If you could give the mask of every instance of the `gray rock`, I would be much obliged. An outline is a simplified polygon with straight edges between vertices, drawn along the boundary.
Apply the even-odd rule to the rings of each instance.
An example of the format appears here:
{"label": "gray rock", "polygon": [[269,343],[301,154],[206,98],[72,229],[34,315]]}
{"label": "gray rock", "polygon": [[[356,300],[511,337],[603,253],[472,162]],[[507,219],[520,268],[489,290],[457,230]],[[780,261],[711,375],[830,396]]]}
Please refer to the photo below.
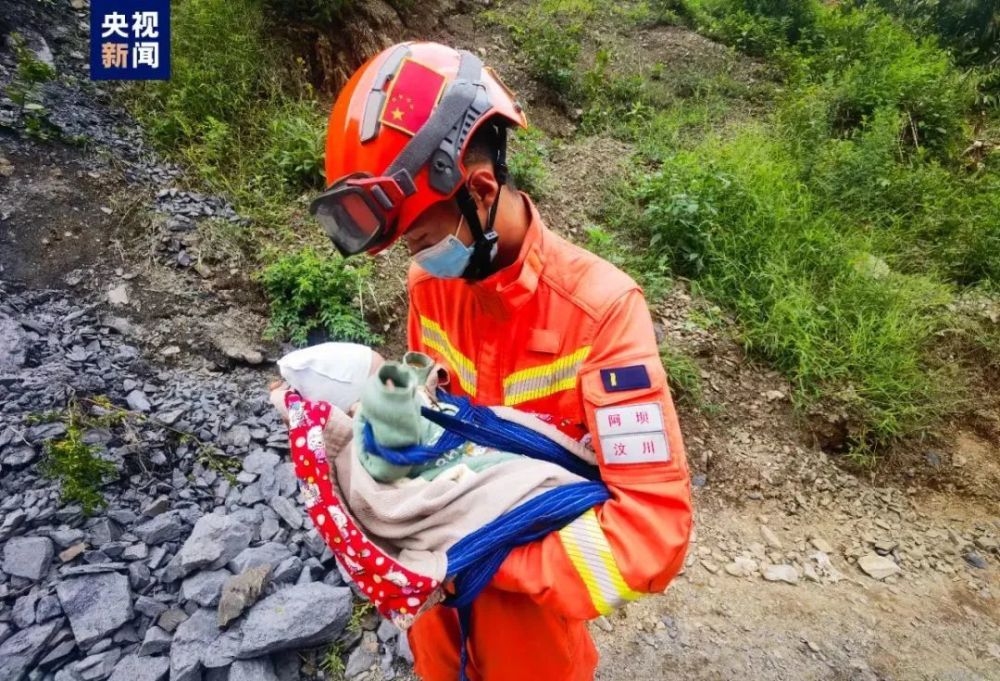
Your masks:
{"label": "gray rock", "polygon": [[227,570],[219,570],[215,571],[205,571],[197,573],[185,579],[181,586],[181,598],[185,601],[193,601],[203,607],[212,607],[218,604],[223,585],[232,574]]}
{"label": "gray rock", "polygon": [[178,554],[180,564],[185,573],[207,567],[211,569],[220,568],[234,558],[249,545],[253,532],[251,528],[231,516],[222,516],[215,514],[208,514],[198,520],[191,535],[185,542]]}
{"label": "gray rock", "polygon": [[131,410],[141,412],[149,412],[151,408],[151,404],[145,394],[139,390],[134,390],[126,396],[126,402]]}
{"label": "gray rock", "polygon": [[170,661],[166,656],[154,657],[142,657],[134,654],[125,656],[119,661],[108,681],[165,681],[170,668]]}
{"label": "gray rock", "polygon": [[185,527],[180,511],[172,511],[158,515],[146,522],[135,527],[132,531],[141,541],[154,546],[162,543],[179,539],[185,533]]}
{"label": "gray rock", "polygon": [[872,553],[864,556],[858,559],[858,565],[866,574],[874,579],[881,580],[900,572],[900,568],[892,559]]}
{"label": "gray rock", "polygon": [[273,664],[269,658],[262,658],[253,660],[238,660],[229,668],[229,681],[278,681],[278,677],[275,671]]}
{"label": "gray rock", "polygon": [[100,546],[112,541],[116,541],[121,535],[121,531],[117,524],[106,518],[99,518],[91,522],[89,529],[89,543],[93,546]]}
{"label": "gray rock", "polygon": [[157,620],[158,625],[168,632],[174,632],[182,623],[188,619],[188,615],[185,611],[178,608],[172,608],[163,612]]}
{"label": "gray rock", "polygon": [[[33,447],[29,445],[18,445],[3,449],[0,461],[6,467],[17,469],[23,468],[32,462],[37,458],[38,454],[37,450]],[[0,538],[6,535],[0,534]]]}
{"label": "gray rock", "polygon": [[799,579],[799,574],[793,565],[782,564],[784,565],[769,565],[764,568],[763,575],[765,580],[774,582],[781,581],[791,584],[797,584]]}
{"label": "gray rock", "polygon": [[12,616],[14,624],[21,629],[28,627],[35,623],[36,619],[35,611],[37,603],[41,596],[40,592],[34,591],[22,596],[15,601],[12,610]]}
{"label": "gray rock", "polygon": [[3,571],[8,574],[35,581],[42,579],[48,571],[54,554],[54,548],[52,540],[47,537],[18,537],[8,540],[4,548]]}
{"label": "gray rock", "polygon": [[372,632],[365,632],[361,642],[349,655],[344,675],[346,679],[353,679],[369,669],[378,662],[378,643]]}
{"label": "gray rock", "polygon": [[134,603],[134,610],[154,620],[169,607],[162,602],[146,596],[139,596]]}
{"label": "gray rock", "polygon": [[92,575],[124,570],[128,567],[126,564],[118,562],[107,562],[100,563],[61,568],[60,575],[64,577]]}
{"label": "gray rock", "polygon": [[53,648],[37,663],[38,669],[47,670],[59,667],[73,655],[77,647],[74,639],[70,638],[60,643]]}
{"label": "gray rock", "polygon": [[0,319],[0,374],[13,373],[25,364],[28,343],[20,324],[4,314]]}
{"label": "gray rock", "polygon": [[47,595],[39,600],[36,610],[36,621],[40,623],[47,621],[62,614],[62,608],[57,595]]}
{"label": "gray rock", "polygon": [[151,581],[151,574],[149,568],[144,564],[140,562],[133,562],[128,567],[129,579],[129,583],[132,588],[137,591],[141,591],[147,587]]}
{"label": "gray rock", "polygon": [[989,566],[982,555],[974,551],[969,551],[963,555],[965,561],[971,566],[978,569],[985,569]]}
{"label": "gray rock", "polygon": [[321,583],[311,583],[306,585],[289,587],[274,594],[253,606],[242,626],[243,637],[239,657],[245,659],[279,651],[318,645],[334,639],[344,630],[352,610],[352,592],[346,588],[334,588]]}
{"label": "gray rock", "polygon": [[169,651],[173,636],[158,626],[153,625],[149,627],[137,654],[144,657],[158,654]]}
{"label": "gray rock", "polygon": [[303,569],[303,563],[297,556],[293,556],[282,561],[274,570],[272,577],[272,581],[276,583],[295,583]]}
{"label": "gray rock", "polygon": [[203,666],[210,669],[214,668],[227,667],[234,662],[239,651],[242,635],[238,628],[233,628],[217,637],[205,650],[202,654],[202,662]]}
{"label": "gray rock", "polygon": [[13,532],[19,528],[27,518],[27,514],[22,509],[14,509],[4,517],[3,523],[0,526],[0,541],[4,541],[11,536]]}
{"label": "gray rock", "polygon": [[170,655],[170,681],[200,681],[202,668],[202,656],[211,644],[221,633],[216,624],[214,611],[207,609],[200,609],[178,627],[173,639]]}
{"label": "gray rock", "polygon": [[398,656],[408,664],[412,666],[414,662],[414,658],[409,643],[408,637],[406,633],[401,631],[397,640],[397,650]]}
{"label": "gray rock", "polygon": [[122,552],[121,559],[130,561],[142,560],[148,557],[149,549],[147,544],[141,542],[129,546]]}
{"label": "gray rock", "polygon": [[74,670],[79,677],[84,681],[102,681],[110,676],[121,657],[121,648],[110,648],[112,649],[91,655],[76,664]]}
{"label": "gray rock", "polygon": [[70,578],[57,584],[57,592],[64,612],[69,619],[75,639],[82,649],[86,649],[93,643],[110,634],[133,617],[132,597],[129,588],[128,578],[115,572],[96,575]]}
{"label": "gray rock", "polygon": [[228,567],[233,573],[238,574],[251,567],[262,565],[267,565],[275,567],[293,555],[286,545],[275,542],[269,542],[260,546],[245,549],[228,563]]}
{"label": "gray rock", "polygon": [[22,630],[10,637],[0,645],[0,679],[7,681],[21,681],[34,666],[44,653],[49,642],[62,625],[62,620],[56,620],[51,622],[38,625]]}
{"label": "gray rock", "polygon": [[287,498],[280,496],[274,496],[268,501],[271,507],[288,525],[294,529],[300,529],[303,524],[303,516],[299,509]]}
{"label": "gray rock", "polygon": [[221,627],[225,627],[232,621],[241,615],[245,610],[256,602],[266,586],[271,572],[271,566],[266,564],[250,568],[239,575],[228,579],[223,586],[218,611],[218,622]]}
{"label": "gray rock", "polygon": [[123,283],[110,289],[107,294],[108,303],[114,306],[123,306],[129,304],[128,285]]}
{"label": "gray rock", "polygon": [[279,681],[299,681],[301,668],[301,660],[297,651],[286,651],[277,654],[272,658],[275,667],[275,671]]}
{"label": "gray rock", "polygon": [[377,636],[380,642],[385,643],[395,638],[400,634],[400,630],[388,619],[382,619],[377,630]]}
{"label": "gray rock", "polygon": [[244,470],[250,473],[260,475],[266,472],[273,472],[275,468],[280,462],[280,458],[278,455],[263,449],[257,449],[245,457],[243,461],[243,466]]}
{"label": "gray rock", "polygon": [[164,495],[157,498],[145,506],[142,511],[143,515],[150,517],[155,517],[169,510],[171,505],[169,497]]}
{"label": "gray rock", "polygon": [[222,434],[220,440],[221,444],[239,448],[245,448],[249,446],[252,440],[250,431],[248,427],[244,425],[237,425]]}
{"label": "gray rock", "polygon": [[65,549],[80,542],[85,536],[83,531],[78,529],[62,529],[50,531],[48,535],[59,549]]}

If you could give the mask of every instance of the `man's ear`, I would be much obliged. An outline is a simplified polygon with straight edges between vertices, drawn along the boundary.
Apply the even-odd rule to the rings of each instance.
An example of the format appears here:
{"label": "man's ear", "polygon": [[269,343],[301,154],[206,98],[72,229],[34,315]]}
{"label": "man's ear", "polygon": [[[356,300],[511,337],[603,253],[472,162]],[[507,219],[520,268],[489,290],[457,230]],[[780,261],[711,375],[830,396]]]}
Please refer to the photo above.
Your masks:
{"label": "man's ear", "polygon": [[479,210],[484,211],[490,207],[497,198],[500,189],[499,184],[492,169],[485,165],[483,165],[471,171],[468,177],[467,182],[470,191],[476,203]]}

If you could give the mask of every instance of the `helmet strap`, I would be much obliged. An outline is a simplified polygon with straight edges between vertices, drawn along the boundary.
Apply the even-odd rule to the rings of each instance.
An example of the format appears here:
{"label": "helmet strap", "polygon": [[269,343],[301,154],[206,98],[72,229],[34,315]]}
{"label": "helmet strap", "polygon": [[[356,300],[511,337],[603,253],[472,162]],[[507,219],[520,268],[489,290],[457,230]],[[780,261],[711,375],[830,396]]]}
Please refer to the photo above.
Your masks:
{"label": "helmet strap", "polygon": [[489,209],[486,227],[482,226],[475,203],[466,183],[462,183],[456,194],[456,201],[468,224],[473,238],[473,253],[468,266],[462,276],[466,279],[472,281],[480,280],[490,275],[493,270],[492,264],[497,248],[498,236],[494,229],[494,225],[502,190],[506,184],[509,171],[506,163],[507,127],[501,124],[497,126],[497,156],[494,160],[494,173],[498,183],[497,195]]}

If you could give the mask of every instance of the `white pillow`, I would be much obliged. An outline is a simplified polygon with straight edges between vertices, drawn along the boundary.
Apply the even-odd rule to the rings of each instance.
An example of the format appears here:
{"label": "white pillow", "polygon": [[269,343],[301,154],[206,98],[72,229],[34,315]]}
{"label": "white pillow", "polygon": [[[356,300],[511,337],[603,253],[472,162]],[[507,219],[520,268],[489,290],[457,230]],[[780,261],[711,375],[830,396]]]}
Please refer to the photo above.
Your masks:
{"label": "white pillow", "polygon": [[346,412],[360,397],[363,386],[370,373],[374,353],[371,348],[359,344],[330,342],[294,351],[278,360],[279,369],[283,378],[306,399],[314,401],[326,401]]}

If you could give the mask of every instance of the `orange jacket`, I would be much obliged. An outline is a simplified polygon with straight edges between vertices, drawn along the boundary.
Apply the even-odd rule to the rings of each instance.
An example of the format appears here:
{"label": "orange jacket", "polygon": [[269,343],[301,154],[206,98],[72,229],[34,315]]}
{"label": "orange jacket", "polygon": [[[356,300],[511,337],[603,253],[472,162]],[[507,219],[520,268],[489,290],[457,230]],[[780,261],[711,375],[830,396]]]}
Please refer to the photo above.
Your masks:
{"label": "orange jacket", "polygon": [[451,391],[485,405],[501,404],[557,417],[555,425],[577,437],[589,437],[612,498],[560,531],[512,552],[493,580],[492,587],[526,594],[545,607],[572,619],[590,619],[644,593],[662,591],[683,563],[691,525],[690,484],[683,443],[645,300],[637,284],[614,266],[546,229],[528,196],[521,194],[531,212],[531,222],[517,262],[481,282],[433,278],[414,264],[409,271],[410,310],[408,324],[408,347],[430,354],[451,370]]}

